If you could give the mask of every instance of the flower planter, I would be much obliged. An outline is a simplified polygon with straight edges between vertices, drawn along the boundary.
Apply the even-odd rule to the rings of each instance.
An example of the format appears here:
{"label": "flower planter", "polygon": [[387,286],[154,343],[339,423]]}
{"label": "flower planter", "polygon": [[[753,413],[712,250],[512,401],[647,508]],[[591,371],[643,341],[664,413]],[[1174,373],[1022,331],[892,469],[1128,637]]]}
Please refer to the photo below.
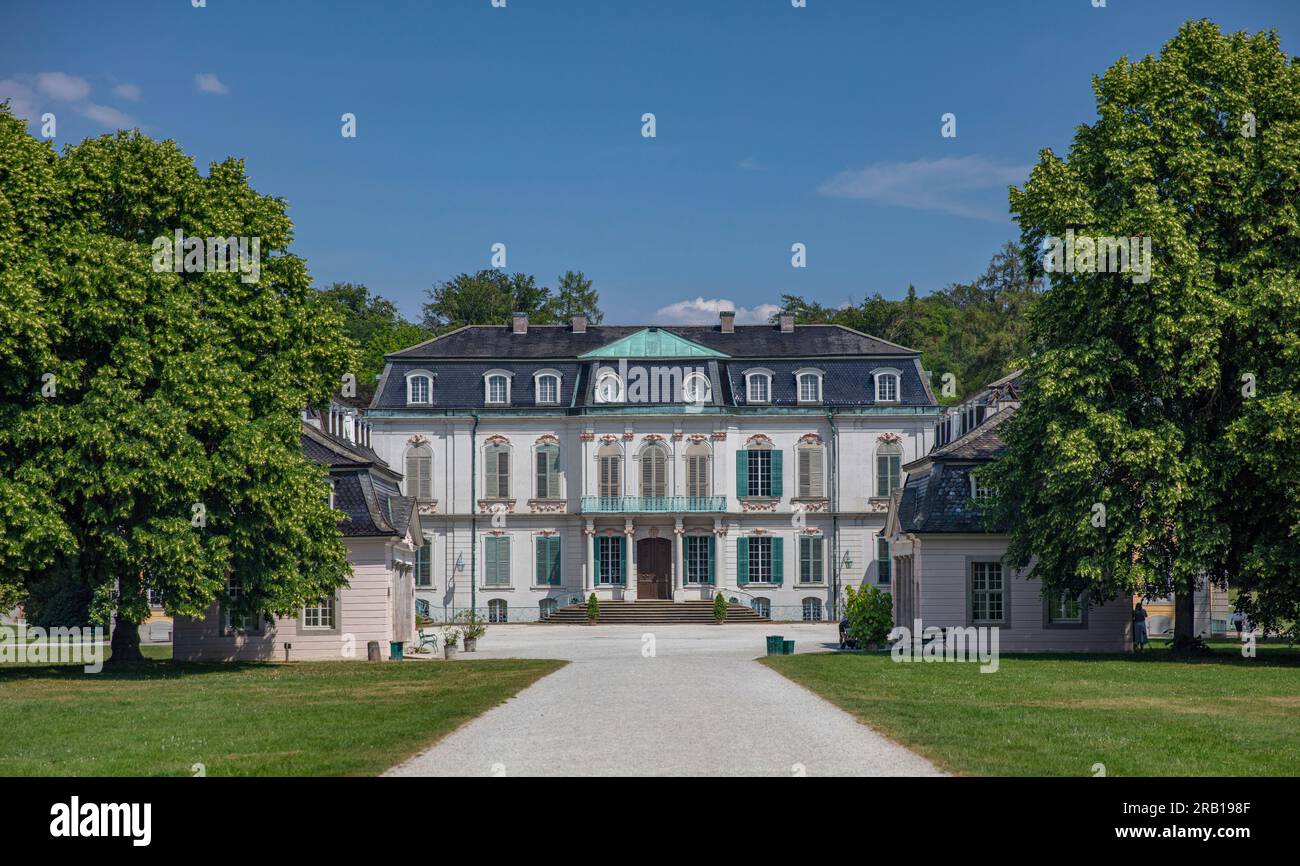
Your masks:
{"label": "flower planter", "polygon": [[457,647],[454,645],[446,645],[444,648],[444,657],[447,661],[455,658],[457,653]]}
{"label": "flower planter", "polygon": [[464,651],[468,653],[476,651],[477,638],[465,637],[463,640]]}

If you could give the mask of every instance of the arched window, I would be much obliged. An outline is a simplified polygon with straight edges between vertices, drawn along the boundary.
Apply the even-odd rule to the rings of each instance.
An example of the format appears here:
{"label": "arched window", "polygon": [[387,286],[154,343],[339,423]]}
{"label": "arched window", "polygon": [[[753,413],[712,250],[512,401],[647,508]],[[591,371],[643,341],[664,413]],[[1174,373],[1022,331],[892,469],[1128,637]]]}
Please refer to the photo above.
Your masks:
{"label": "arched window", "polygon": [[485,405],[510,405],[510,384],[511,378],[510,374],[504,371],[490,371],[484,376],[485,388]]}
{"label": "arched window", "polygon": [[875,402],[896,402],[900,401],[899,390],[899,373],[894,370],[880,370],[875,373]]}
{"label": "arched window", "polygon": [[432,374],[423,370],[419,370],[406,373],[407,397],[407,405],[429,404],[432,402]]}
{"label": "arched window", "polygon": [[658,444],[652,444],[647,446],[642,450],[640,459],[641,477],[641,495],[645,498],[664,498],[667,494],[667,454],[663,446]]}
{"label": "arched window", "polygon": [[550,370],[537,371],[534,378],[535,388],[535,402],[540,405],[554,405],[560,403],[560,386],[561,378],[558,372]]}
{"label": "arched window", "polygon": [[710,466],[711,458],[709,446],[701,441],[689,446],[686,451],[686,485],[688,497],[710,497]]}
{"label": "arched window", "polygon": [[822,620],[822,606],[820,598],[810,597],[802,600],[802,620],[816,622]]}
{"label": "arched window", "polygon": [[623,402],[624,385],[617,372],[608,368],[604,368],[597,375],[595,386],[595,399],[597,403],[619,403]]}
{"label": "arched window", "polygon": [[541,499],[557,499],[561,497],[560,482],[560,450],[558,445],[546,444],[537,447],[535,453],[535,476],[536,486],[535,497]]}
{"label": "arched window", "polygon": [[770,601],[766,598],[757,597],[752,599],[751,603],[751,607],[761,618],[770,619]]}
{"label": "arched window", "polygon": [[407,495],[420,499],[432,499],[432,473],[433,451],[429,445],[421,443],[408,448],[406,456],[405,490]]}
{"label": "arched window", "polygon": [[597,456],[598,464],[598,495],[603,498],[622,496],[622,481],[621,477],[622,455],[621,449],[613,443],[604,445],[600,448]]}
{"label": "arched window", "polygon": [[695,372],[687,375],[683,383],[683,399],[685,403],[702,404],[710,402],[712,398],[711,391],[711,385],[707,376],[703,373]]}
{"label": "arched window", "polygon": [[540,619],[545,620],[554,615],[558,608],[558,604],[556,600],[552,598],[545,598],[540,600],[539,605],[539,613]]}
{"label": "arched window", "polygon": [[504,599],[493,599],[488,602],[488,619],[490,623],[504,623],[508,622],[508,602]]}
{"label": "arched window", "polygon": [[820,371],[810,370],[801,370],[796,373],[798,403],[818,403],[822,401],[822,376]]}
{"label": "arched window", "polygon": [[898,444],[890,442],[883,442],[878,445],[876,455],[877,477],[877,497],[888,497],[898,488],[900,481],[900,473],[902,450]]}
{"label": "arched window", "polygon": [[803,443],[796,449],[798,468],[798,497],[803,498],[825,498],[824,467],[824,448],[821,444]]}
{"label": "arched window", "polygon": [[485,498],[494,499],[509,499],[511,487],[510,480],[510,459],[511,451],[509,446],[503,443],[496,443],[487,446],[484,450],[485,462],[485,487],[484,492]]}
{"label": "arched window", "polygon": [[771,387],[772,375],[771,371],[764,369],[745,371],[746,391],[746,402],[753,404],[769,403],[772,399]]}

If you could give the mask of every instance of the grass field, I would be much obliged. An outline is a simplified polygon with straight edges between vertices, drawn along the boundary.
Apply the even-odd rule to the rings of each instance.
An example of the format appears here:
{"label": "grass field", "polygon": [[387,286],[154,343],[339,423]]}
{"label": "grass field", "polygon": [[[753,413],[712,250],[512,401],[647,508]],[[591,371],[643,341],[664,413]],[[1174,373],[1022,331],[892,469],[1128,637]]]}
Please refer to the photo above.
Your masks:
{"label": "grass field", "polygon": [[[78,666],[0,666],[0,775],[194,775],[201,763],[207,775],[370,775],[382,772],[564,664],[547,660],[490,660],[486,661],[385,663],[345,662],[204,665],[153,662],[134,670],[87,675]],[[171,647],[143,647],[147,656],[169,656]]]}
{"label": "grass field", "polygon": [[763,659],[774,669],[837,704],[877,730],[919,752],[950,772],[981,775],[1091,775],[1099,762],[1109,776],[1300,775],[1300,652],[1278,645],[1260,644],[1257,659],[1242,659],[1239,643],[1215,643],[1216,656],[1191,661],[1172,658],[1167,651],[1155,650],[1140,656],[1002,656],[998,672],[981,675],[977,664],[893,662],[888,654],[807,654]]}

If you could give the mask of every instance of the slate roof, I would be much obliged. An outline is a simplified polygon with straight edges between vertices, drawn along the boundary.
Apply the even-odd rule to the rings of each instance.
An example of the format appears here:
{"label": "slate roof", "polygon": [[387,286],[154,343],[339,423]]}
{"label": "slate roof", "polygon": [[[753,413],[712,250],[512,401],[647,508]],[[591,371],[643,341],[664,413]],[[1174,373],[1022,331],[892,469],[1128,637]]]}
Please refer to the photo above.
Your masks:
{"label": "slate roof", "polygon": [[747,405],[745,372],[754,369],[772,370],[772,401],[768,403],[755,405],[799,406],[795,371],[806,368],[819,370],[823,372],[822,404],[837,406],[876,406],[873,373],[882,368],[898,370],[900,374],[900,402],[885,405],[933,405],[934,401],[922,378],[918,362],[908,359],[848,360],[756,361],[745,363],[729,362],[725,365],[736,405]]}
{"label": "slate roof", "polygon": [[736,325],[733,333],[723,333],[718,326],[589,325],[585,333],[573,333],[569,325],[530,325],[526,334],[514,334],[511,325],[468,326],[387,356],[391,360],[424,358],[431,359],[573,359],[612,342],[651,327],[672,333],[735,358],[778,358],[847,356],[916,356],[919,352],[839,325],[798,324],[792,333],[782,333],[778,325]]}
{"label": "slate roof", "polygon": [[503,369],[513,373],[511,381],[511,405],[532,407],[535,403],[535,373],[545,369],[554,370],[562,376],[559,408],[569,408],[582,385],[579,376],[580,370],[592,362],[515,363],[510,361],[478,362],[442,361],[437,363],[422,361],[392,360],[372,402],[371,407],[406,407],[406,374],[416,370],[426,370],[434,375],[432,390],[432,408],[482,408],[486,406],[485,399],[484,376],[490,370]]}
{"label": "slate roof", "polygon": [[967,461],[986,461],[992,458],[1005,447],[997,431],[1002,423],[1013,414],[1014,410],[1007,409],[993,416],[964,435],[930,452],[926,459],[938,462]]}
{"label": "slate roof", "polygon": [[397,484],[401,477],[370,449],[331,435],[304,421],[301,431],[303,453],[312,461],[328,467],[334,488],[334,506],[346,516],[339,519],[339,531],[347,537],[382,536],[405,536],[416,509],[416,499],[400,496]]}
{"label": "slate roof", "polygon": [[900,530],[910,533],[998,533],[1007,531],[1007,527],[986,525],[982,510],[974,506],[972,498],[971,473],[998,454],[1005,446],[998,434],[998,427],[1015,412],[1009,408],[993,416],[963,436],[932,451],[923,458],[908,465],[906,482],[896,505]]}

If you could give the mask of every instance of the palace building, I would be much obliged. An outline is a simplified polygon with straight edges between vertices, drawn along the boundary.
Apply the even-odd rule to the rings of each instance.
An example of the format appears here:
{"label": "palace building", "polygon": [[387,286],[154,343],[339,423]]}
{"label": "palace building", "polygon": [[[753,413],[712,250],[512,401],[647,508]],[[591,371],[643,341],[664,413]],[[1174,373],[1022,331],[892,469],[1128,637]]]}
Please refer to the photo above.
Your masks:
{"label": "palace building", "polygon": [[423,536],[414,571],[417,610],[440,621],[472,605],[496,622],[541,621],[595,593],[603,605],[708,601],[717,592],[772,619],[821,620],[832,617],[845,585],[890,584],[890,550],[882,534],[891,496],[900,488],[903,467],[931,450],[940,413],[917,352],[837,325],[797,325],[789,314],[770,325],[735,325],[733,313],[723,313],[715,326],[591,326],[580,316],[567,325],[536,325],[516,314],[511,325],[466,327],[391,355],[366,415],[370,446],[379,458],[402,473],[402,494],[416,500]]}

